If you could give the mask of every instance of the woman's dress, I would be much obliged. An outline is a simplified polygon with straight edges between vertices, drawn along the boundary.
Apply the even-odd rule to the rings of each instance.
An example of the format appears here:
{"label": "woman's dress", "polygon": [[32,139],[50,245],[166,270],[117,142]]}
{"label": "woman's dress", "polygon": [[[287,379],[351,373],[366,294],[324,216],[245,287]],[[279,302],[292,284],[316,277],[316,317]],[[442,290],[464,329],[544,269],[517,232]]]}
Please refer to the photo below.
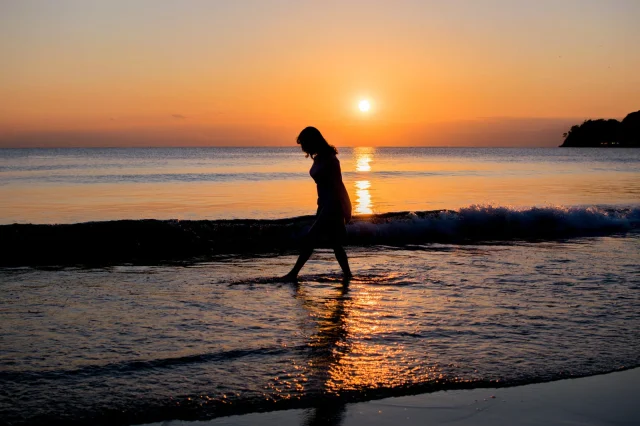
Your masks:
{"label": "woman's dress", "polygon": [[331,243],[341,243],[346,235],[345,224],[351,220],[352,208],[349,196],[342,180],[340,162],[334,153],[329,152],[316,155],[309,173],[316,183],[318,196],[316,220],[309,232],[309,236],[314,240],[328,239]]}

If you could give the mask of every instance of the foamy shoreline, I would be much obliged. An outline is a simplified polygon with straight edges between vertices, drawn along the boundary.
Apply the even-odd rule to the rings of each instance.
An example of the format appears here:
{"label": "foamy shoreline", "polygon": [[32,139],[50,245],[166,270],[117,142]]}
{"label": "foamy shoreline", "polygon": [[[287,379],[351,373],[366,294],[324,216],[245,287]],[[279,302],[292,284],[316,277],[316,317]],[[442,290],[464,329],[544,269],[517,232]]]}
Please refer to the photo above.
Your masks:
{"label": "foamy shoreline", "polygon": [[640,421],[640,406],[636,397],[640,392],[640,367],[629,370],[601,375],[505,388],[444,391],[427,394],[389,398],[373,401],[318,408],[289,410],[224,417],[206,421],[168,421],[151,424],[147,426],[213,426],[224,425],[233,426],[256,425],[279,425],[284,426],[320,424],[347,426],[366,425],[430,425],[445,424],[449,426],[484,425],[584,425],[588,426],[605,425],[637,425]]}

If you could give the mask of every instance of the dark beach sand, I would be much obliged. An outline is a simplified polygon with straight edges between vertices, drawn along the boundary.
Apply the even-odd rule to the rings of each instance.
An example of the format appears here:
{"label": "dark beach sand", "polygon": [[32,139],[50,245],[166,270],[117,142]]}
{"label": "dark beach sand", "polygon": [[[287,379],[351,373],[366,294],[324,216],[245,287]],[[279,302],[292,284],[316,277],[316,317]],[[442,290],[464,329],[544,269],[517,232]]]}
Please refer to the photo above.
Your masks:
{"label": "dark beach sand", "polygon": [[484,425],[580,425],[588,426],[605,425],[640,425],[640,368],[602,375],[506,388],[444,391],[434,393],[383,399],[374,401],[319,408],[290,410],[225,417],[201,422],[171,421],[153,424],[153,426],[252,425],[279,425],[283,426],[324,424],[345,426],[366,425],[446,425],[451,426]]}

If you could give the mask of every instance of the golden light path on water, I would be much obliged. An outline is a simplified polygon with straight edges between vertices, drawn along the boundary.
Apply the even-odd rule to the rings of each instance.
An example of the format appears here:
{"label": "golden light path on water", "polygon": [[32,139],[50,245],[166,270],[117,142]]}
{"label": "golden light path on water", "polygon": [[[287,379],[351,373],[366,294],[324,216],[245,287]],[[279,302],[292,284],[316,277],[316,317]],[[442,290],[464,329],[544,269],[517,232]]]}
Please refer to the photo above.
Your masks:
{"label": "golden light path on water", "polygon": [[357,202],[355,211],[359,214],[373,214],[371,199],[369,189],[372,186],[368,180],[360,180],[355,183],[356,188]]}
{"label": "golden light path on water", "polygon": [[[356,199],[355,214],[373,214],[373,206],[370,192],[371,184],[370,180],[364,179],[359,179],[355,181],[356,193]],[[374,148],[355,148],[354,153],[356,165],[356,172],[359,174],[365,174],[371,171],[371,163],[373,160]]]}
{"label": "golden light path on water", "polygon": [[322,389],[323,393],[340,395],[344,391],[402,386],[411,381],[434,382],[446,378],[436,365],[424,365],[424,358],[418,359],[415,354],[407,353],[404,345],[397,342],[387,342],[376,337],[394,334],[398,328],[403,328],[405,320],[394,316],[393,308],[382,300],[384,291],[376,288],[364,288],[356,283],[353,295],[348,284],[320,293],[303,285],[295,286],[295,297],[301,304],[315,324],[315,330],[310,337],[309,345],[310,351],[306,365],[296,365],[298,377],[276,378],[271,389],[278,393],[278,398],[287,399],[295,396],[295,392],[307,389]]}

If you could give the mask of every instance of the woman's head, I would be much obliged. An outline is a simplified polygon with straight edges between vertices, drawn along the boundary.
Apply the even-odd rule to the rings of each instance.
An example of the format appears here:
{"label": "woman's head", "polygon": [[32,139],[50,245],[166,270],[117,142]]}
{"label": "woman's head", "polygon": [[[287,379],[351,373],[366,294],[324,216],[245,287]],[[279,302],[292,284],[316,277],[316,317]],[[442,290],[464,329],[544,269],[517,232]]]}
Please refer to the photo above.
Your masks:
{"label": "woman's head", "polygon": [[333,145],[328,144],[328,143],[317,128],[309,126],[302,130],[297,138],[297,142],[301,147],[302,151],[305,152],[306,156],[310,156],[313,158],[318,154],[325,152],[329,152],[335,154],[339,153]]}

